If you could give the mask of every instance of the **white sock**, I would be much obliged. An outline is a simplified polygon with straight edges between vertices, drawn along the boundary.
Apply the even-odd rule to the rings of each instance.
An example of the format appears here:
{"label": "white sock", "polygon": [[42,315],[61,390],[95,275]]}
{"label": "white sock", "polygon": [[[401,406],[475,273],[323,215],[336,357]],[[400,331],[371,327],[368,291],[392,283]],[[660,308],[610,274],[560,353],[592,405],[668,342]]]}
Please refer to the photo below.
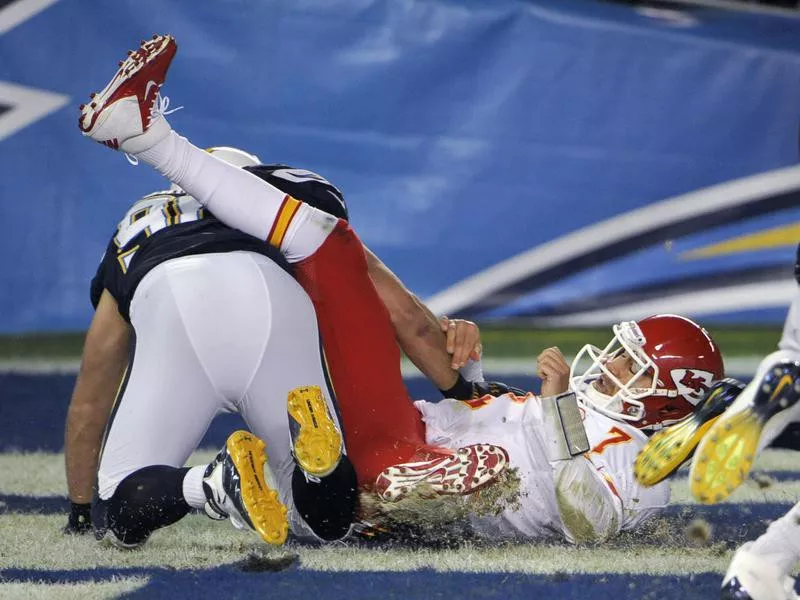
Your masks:
{"label": "white sock", "polygon": [[798,503],[785,515],[771,524],[765,533],[752,544],[749,550],[755,554],[766,557],[785,574],[789,574],[800,559],[800,503]]}
{"label": "white sock", "polygon": [[198,148],[172,130],[167,135],[147,149],[136,155],[138,159],[149,164],[204,205],[225,224],[266,241],[281,250],[290,262],[297,262],[313,254],[323,243],[338,220],[312,207],[297,201],[255,175],[229,164]]}
{"label": "white sock", "polygon": [[182,486],[184,498],[190,507],[197,509],[203,509],[207,499],[203,490],[202,483],[206,465],[191,467],[184,478]]}

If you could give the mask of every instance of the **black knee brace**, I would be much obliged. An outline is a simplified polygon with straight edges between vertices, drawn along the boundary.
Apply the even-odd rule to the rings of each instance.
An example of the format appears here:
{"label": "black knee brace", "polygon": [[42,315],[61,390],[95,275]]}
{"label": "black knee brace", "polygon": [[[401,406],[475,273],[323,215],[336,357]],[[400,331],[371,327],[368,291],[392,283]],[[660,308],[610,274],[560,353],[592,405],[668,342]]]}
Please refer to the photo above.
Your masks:
{"label": "black knee brace", "polygon": [[127,476],[118,486],[114,493],[109,499],[96,501],[92,511],[92,518],[96,538],[101,539],[109,529],[121,543],[132,546],[144,543],[153,531],[176,522],[188,513],[190,509],[183,496],[183,480],[189,469],[158,465],[143,468]]}

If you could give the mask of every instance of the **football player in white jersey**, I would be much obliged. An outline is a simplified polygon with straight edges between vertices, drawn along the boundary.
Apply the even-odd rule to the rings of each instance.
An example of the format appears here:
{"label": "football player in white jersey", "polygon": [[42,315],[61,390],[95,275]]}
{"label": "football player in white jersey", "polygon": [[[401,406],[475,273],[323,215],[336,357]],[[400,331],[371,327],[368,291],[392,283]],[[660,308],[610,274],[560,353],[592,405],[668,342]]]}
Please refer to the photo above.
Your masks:
{"label": "football player in white jersey", "polygon": [[[475,531],[489,538],[539,539],[545,537],[563,537],[572,542],[597,542],[635,527],[665,506],[669,499],[668,483],[648,488],[635,481],[632,466],[637,454],[646,443],[648,434],[686,417],[702,401],[713,381],[724,377],[721,353],[706,331],[693,321],[674,315],[659,315],[636,322],[627,322],[614,326],[614,337],[605,349],[585,345],[574,361],[568,376],[565,361],[556,348],[541,354],[539,372],[544,380],[543,391],[549,397],[518,396],[511,393],[466,401],[416,402],[426,424],[426,438],[430,444],[461,445],[481,440],[504,447],[521,480],[520,506],[507,509],[498,517],[472,517]],[[579,417],[586,434],[588,452],[570,451],[558,446],[559,428],[576,425],[554,415],[553,406],[561,397],[556,394],[569,391],[577,395]]]}

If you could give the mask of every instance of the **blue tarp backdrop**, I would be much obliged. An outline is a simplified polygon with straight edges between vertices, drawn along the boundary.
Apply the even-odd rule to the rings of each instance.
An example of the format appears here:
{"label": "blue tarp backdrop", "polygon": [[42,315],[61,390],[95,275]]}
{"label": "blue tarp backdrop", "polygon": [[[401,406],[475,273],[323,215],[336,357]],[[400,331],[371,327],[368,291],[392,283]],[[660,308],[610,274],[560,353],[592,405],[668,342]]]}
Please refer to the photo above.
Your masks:
{"label": "blue tarp backdrop", "polygon": [[[180,48],[163,92],[184,109],[169,117],[175,128],[201,146],[234,145],[258,154],[266,162],[281,162],[319,172],[344,190],[356,230],[373,250],[436,310],[484,319],[528,319],[541,324],[593,324],[665,309],[719,319],[781,321],[794,285],[790,272],[800,231],[800,173],[797,169],[800,116],[800,19],[696,8],[680,12],[636,10],[623,4],[570,0],[328,0],[262,1],[60,0],[25,18],[8,16],[28,0],[0,3],[0,151],[0,332],[83,329],[90,320],[89,282],[114,227],[133,200],[166,184],[145,166],[131,167],[122,156],[83,139],[76,126],[77,105],[106,83],[124,52],[155,31],[176,36]],[[685,196],[680,195],[763,173],[767,175]]]}

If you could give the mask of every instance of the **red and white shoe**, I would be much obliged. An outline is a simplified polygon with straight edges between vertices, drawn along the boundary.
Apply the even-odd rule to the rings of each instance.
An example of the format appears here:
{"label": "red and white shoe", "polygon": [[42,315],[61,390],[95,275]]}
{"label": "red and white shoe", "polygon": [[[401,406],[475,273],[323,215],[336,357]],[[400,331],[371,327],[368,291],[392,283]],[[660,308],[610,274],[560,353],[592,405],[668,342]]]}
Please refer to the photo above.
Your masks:
{"label": "red and white shoe", "polygon": [[127,58],[119,63],[119,69],[109,83],[101,92],[91,94],[91,103],[80,106],[79,126],[83,134],[104,145],[131,154],[146,150],[169,133],[170,127],[156,104],[160,89],[164,82],[170,65],[177,51],[177,45],[173,37],[166,35],[155,35],[151,40],[143,41],[137,51],[129,51]]}
{"label": "red and white shoe", "polygon": [[489,444],[476,444],[463,447],[428,461],[406,463],[390,466],[379,475],[376,481],[376,491],[383,500],[396,501],[406,496],[415,489],[424,486],[426,490],[443,495],[468,495],[494,482],[508,467],[509,459],[507,452],[501,447]]}

